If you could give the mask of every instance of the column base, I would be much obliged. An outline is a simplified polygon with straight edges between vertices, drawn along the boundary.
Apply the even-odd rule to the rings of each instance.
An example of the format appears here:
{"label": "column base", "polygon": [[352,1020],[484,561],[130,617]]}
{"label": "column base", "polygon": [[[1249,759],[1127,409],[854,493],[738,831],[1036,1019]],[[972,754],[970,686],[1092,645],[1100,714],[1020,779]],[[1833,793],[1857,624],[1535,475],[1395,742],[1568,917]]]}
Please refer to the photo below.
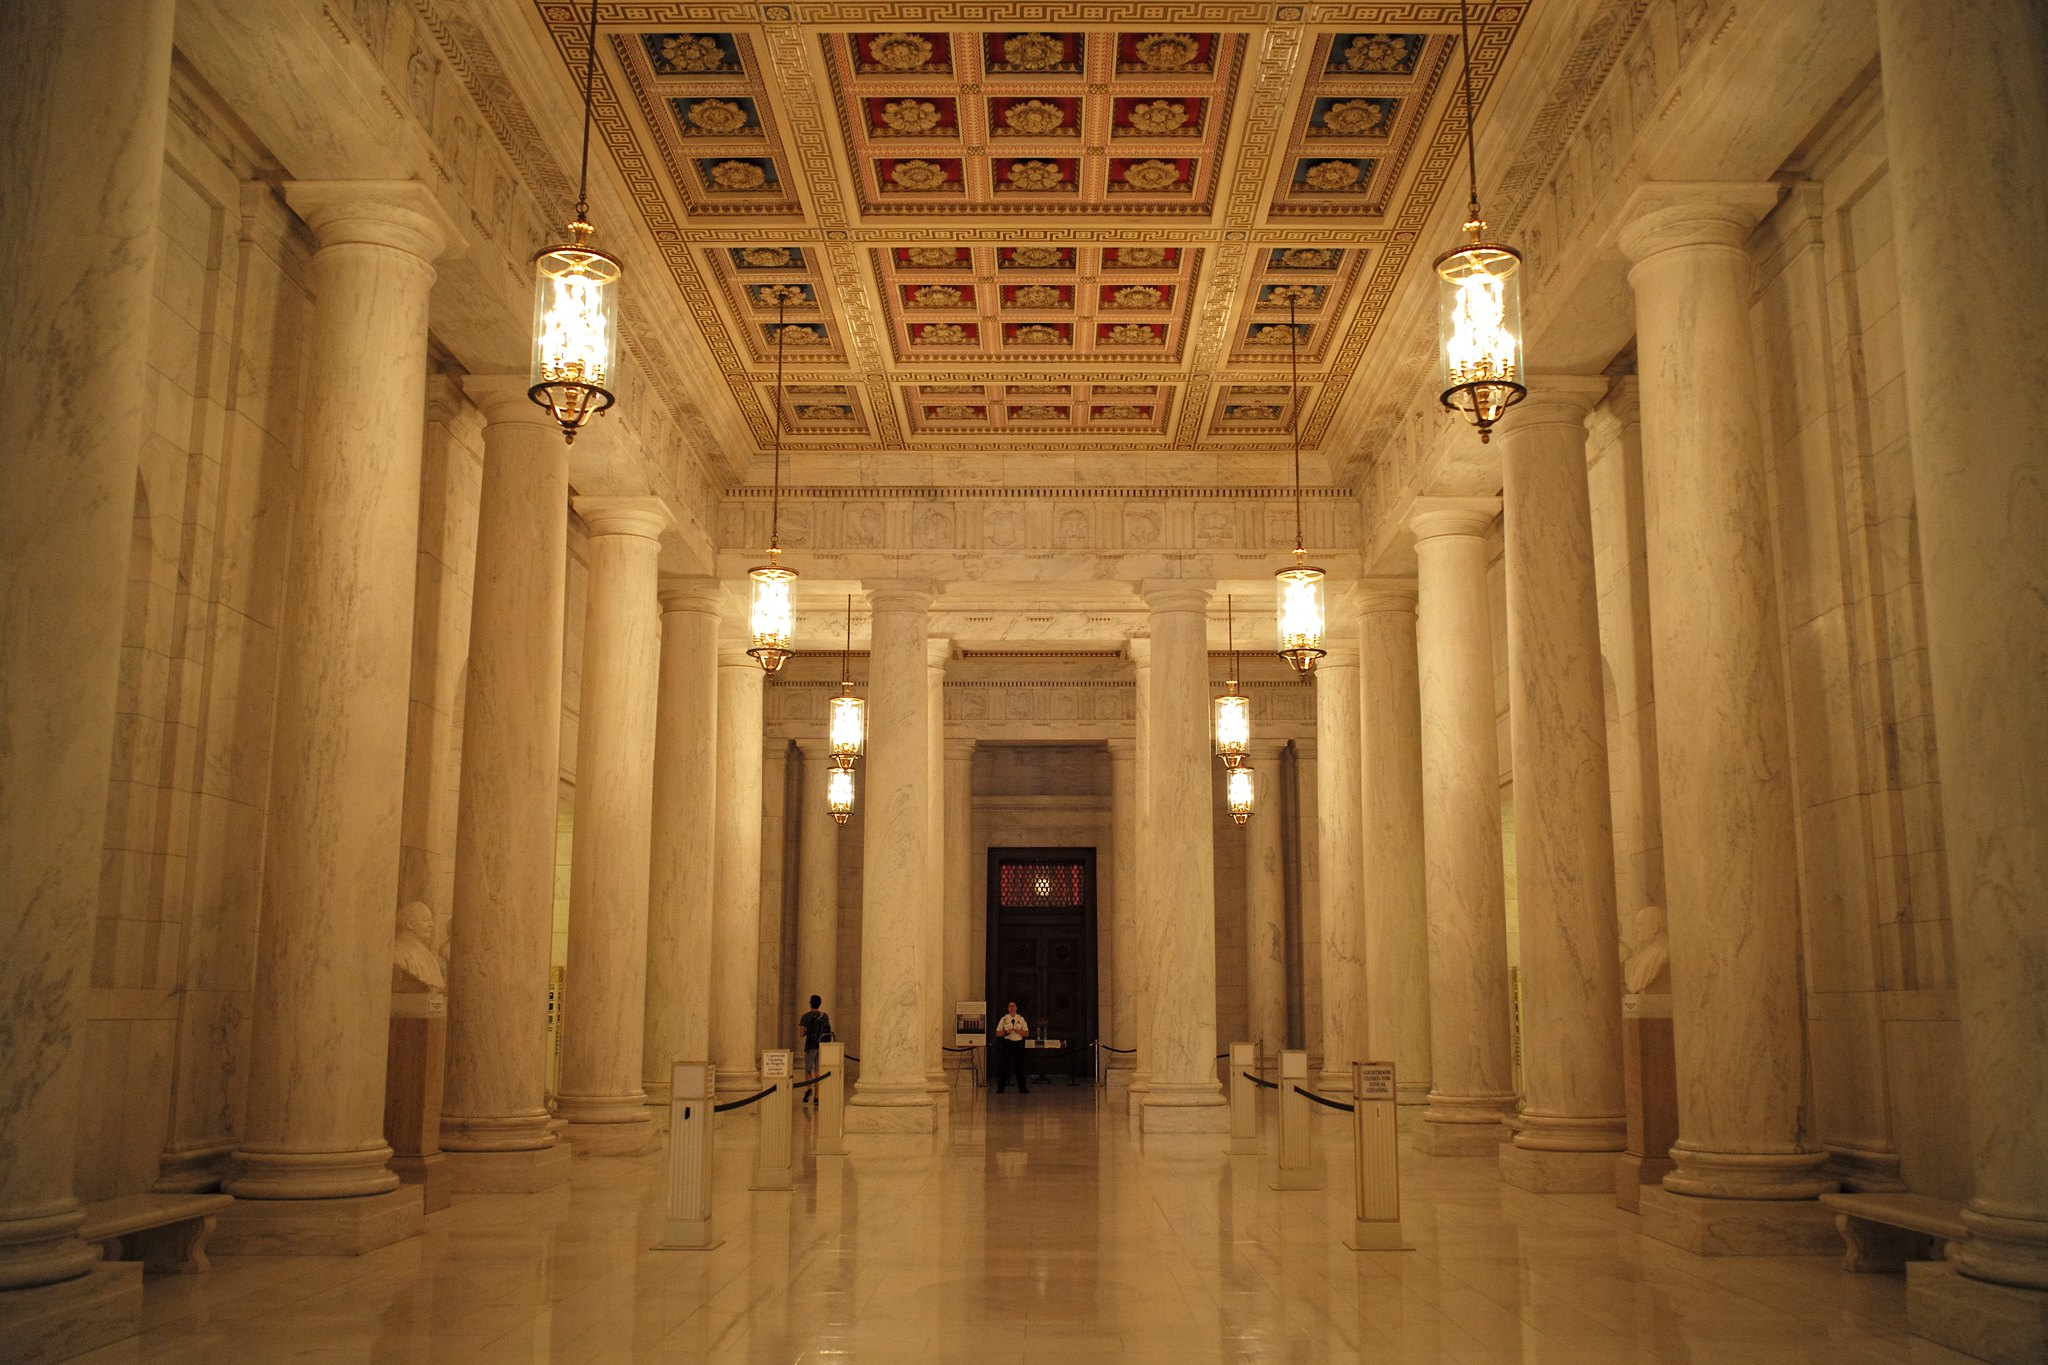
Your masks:
{"label": "column base", "polygon": [[1652,1157],[1625,1151],[1614,1159],[1613,1175],[1615,1202],[1618,1207],[1632,1213],[1639,1212],[1641,1190],[1646,1187],[1660,1185],[1663,1178],[1675,1165],[1668,1158]]}
{"label": "column base", "polygon": [[1426,1106],[1429,1099],[1430,1084],[1427,1079],[1413,1081],[1397,1080],[1397,1106],[1404,1108],[1414,1106]]}
{"label": "column base", "polygon": [[1908,1327],[1912,1334],[1995,1365],[2036,1365],[2048,1357],[2048,1291],[2025,1289],[1977,1280],[1962,1274],[1947,1262],[1912,1262],[1906,1266]]}
{"label": "column base", "polygon": [[79,1277],[44,1286],[0,1291],[0,1342],[5,1342],[5,1357],[18,1365],[37,1365],[67,1359],[134,1335],[143,1329],[143,1266],[142,1262],[101,1262]]}
{"label": "column base", "polygon": [[240,1198],[220,1215],[207,1249],[211,1255],[359,1255],[419,1234],[424,1216],[422,1189],[408,1185],[383,1194],[345,1198],[269,1200]]}
{"label": "column base", "polygon": [[929,1094],[920,1090],[902,1096],[891,1095],[886,1098],[855,1098],[846,1105],[843,1128],[847,1134],[931,1134],[937,1131],[937,1112]]}
{"label": "column base", "polygon": [[1512,1133],[1503,1121],[1481,1122],[1449,1122],[1431,1117],[1425,1112],[1423,1119],[1416,1127],[1413,1136],[1415,1151],[1434,1156],[1479,1156],[1496,1157],[1502,1144],[1510,1140]]}
{"label": "column base", "polygon": [[467,1193],[533,1193],[568,1183],[573,1150],[567,1143],[552,1143],[543,1147],[508,1151],[444,1152],[451,1190]]}
{"label": "column base", "polygon": [[1144,1095],[1139,1108],[1140,1130],[1145,1135],[1176,1134],[1226,1134],[1229,1129],[1229,1110],[1220,1091],[1213,1087],[1184,1090],[1164,1090],[1155,1083],[1155,1087]]}
{"label": "column base", "polygon": [[1608,1193],[1615,1185],[1614,1151],[1561,1151],[1526,1148],[1510,1143],[1499,1147],[1499,1173],[1503,1183],[1525,1191],[1537,1193]]}
{"label": "column base", "polygon": [[154,1193],[196,1193],[216,1191],[233,1172],[232,1143],[213,1147],[177,1152],[165,1152],[159,1158],[159,1176],[151,1188]]}
{"label": "column base", "polygon": [[642,1155],[655,1149],[660,1143],[660,1133],[644,1110],[636,1118],[615,1122],[584,1122],[571,1120],[565,1131],[575,1154],[584,1156],[627,1157]]}
{"label": "column base", "polygon": [[1841,1240],[1831,1212],[1814,1200],[1753,1200],[1698,1197],[1655,1186],[1641,1189],[1638,1202],[1644,1235],[1702,1256],[1739,1256],[1840,1255]]}
{"label": "column base", "polygon": [[436,1152],[416,1156],[394,1155],[389,1164],[403,1186],[418,1186],[423,1193],[423,1213],[434,1213],[450,1207],[452,1189],[445,1154]]}

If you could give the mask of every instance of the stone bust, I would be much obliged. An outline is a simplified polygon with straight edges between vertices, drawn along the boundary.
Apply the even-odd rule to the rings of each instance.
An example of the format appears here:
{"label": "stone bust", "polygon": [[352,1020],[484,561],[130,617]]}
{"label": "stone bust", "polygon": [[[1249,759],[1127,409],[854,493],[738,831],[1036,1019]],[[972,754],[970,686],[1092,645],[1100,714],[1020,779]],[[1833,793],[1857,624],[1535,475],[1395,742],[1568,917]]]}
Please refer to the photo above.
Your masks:
{"label": "stone bust", "polygon": [[432,947],[433,911],[424,901],[412,901],[398,911],[394,935],[392,987],[395,992],[414,993],[446,991],[446,981],[442,966]]}

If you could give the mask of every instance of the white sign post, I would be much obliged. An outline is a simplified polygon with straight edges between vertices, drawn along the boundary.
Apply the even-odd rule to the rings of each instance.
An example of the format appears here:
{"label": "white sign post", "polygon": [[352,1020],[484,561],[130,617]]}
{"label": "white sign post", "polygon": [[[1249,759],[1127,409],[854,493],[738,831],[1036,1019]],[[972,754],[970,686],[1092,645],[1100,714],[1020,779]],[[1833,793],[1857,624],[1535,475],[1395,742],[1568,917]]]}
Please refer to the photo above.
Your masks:
{"label": "white sign post", "polygon": [[1314,1164],[1312,1115],[1308,1112],[1310,1103],[1299,1091],[1307,1088],[1307,1054],[1303,1051],[1282,1052],[1279,1082],[1279,1161],[1273,1188],[1284,1190],[1308,1190],[1322,1187]]}
{"label": "white sign post", "polygon": [[845,1066],[844,1045],[837,1042],[825,1042],[820,1046],[819,1073],[821,1078],[814,1087],[818,1117],[813,1153],[819,1156],[845,1155],[848,1151],[844,1134]]}
{"label": "white sign post", "polygon": [[668,1184],[664,1233],[655,1249],[710,1250],[719,1244],[711,1239],[712,1138],[714,1123],[714,1075],[711,1063],[702,1061],[675,1061],[672,1068],[670,1129],[668,1140]]}
{"label": "white sign post", "polygon": [[1397,1250],[1404,1249],[1399,1192],[1395,1068],[1391,1062],[1354,1062],[1353,1067],[1355,1182],[1355,1232],[1347,1245],[1354,1250]]}
{"label": "white sign post", "polygon": [[761,1055],[760,1078],[764,1085],[773,1087],[773,1091],[758,1103],[758,1142],[752,1189],[758,1191],[788,1191],[792,1186],[791,1093],[792,1057],[790,1050],[769,1050]]}
{"label": "white sign post", "polygon": [[1229,1054],[1230,1137],[1227,1151],[1232,1154],[1255,1154],[1262,1150],[1259,1135],[1258,1086],[1246,1077],[1256,1069],[1256,1047],[1251,1042],[1231,1043]]}

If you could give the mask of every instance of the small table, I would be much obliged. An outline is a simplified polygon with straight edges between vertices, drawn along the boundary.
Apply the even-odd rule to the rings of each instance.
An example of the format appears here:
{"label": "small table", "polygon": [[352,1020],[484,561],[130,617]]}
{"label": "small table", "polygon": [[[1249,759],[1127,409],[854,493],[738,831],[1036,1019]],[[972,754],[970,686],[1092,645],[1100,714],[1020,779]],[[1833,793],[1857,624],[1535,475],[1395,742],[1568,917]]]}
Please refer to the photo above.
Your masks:
{"label": "small table", "polygon": [[1063,1039],[1034,1039],[1025,1040],[1026,1057],[1025,1068],[1028,1076],[1043,1080],[1054,1074],[1054,1067],[1066,1072],[1072,1086],[1080,1084],[1073,1061],[1078,1051],[1070,1047],[1068,1041]]}

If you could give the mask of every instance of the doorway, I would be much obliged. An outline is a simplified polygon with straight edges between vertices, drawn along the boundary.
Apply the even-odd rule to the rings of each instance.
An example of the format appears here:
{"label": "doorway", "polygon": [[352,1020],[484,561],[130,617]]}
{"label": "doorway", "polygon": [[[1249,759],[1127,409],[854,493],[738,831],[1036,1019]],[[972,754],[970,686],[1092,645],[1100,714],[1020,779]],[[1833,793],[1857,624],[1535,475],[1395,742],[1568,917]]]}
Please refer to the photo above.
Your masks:
{"label": "doorway", "polygon": [[1036,1035],[1064,1041],[1072,1057],[1096,1038],[1096,850],[1092,848],[990,848],[988,852],[987,945],[986,977],[991,1021],[1000,1014],[1005,1001],[1015,999]]}

